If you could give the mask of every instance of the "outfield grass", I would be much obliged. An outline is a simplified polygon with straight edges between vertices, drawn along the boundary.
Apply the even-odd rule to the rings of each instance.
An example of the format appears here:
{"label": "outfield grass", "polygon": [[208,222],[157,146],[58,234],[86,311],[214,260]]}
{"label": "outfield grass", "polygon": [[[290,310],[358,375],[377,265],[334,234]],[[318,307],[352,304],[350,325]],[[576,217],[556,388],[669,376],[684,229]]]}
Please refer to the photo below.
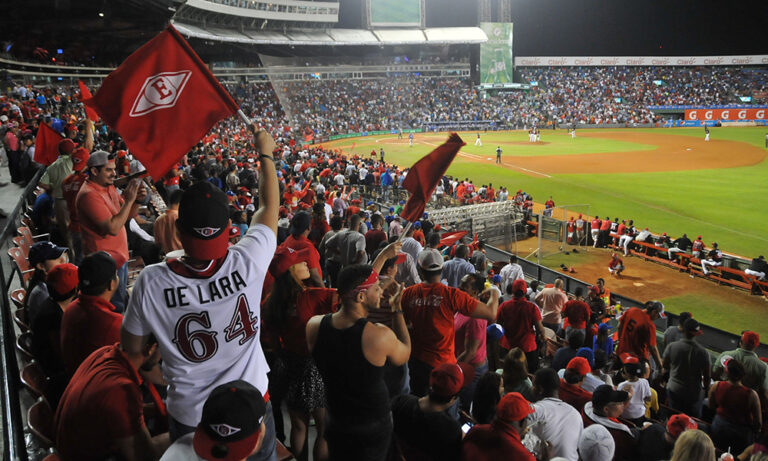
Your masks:
{"label": "outfield grass", "polygon": [[750,330],[758,332],[768,332],[768,316],[746,310],[725,299],[710,297],[703,301],[701,295],[691,294],[685,295],[664,298],[660,300],[665,304],[666,310],[676,314],[683,312],[693,312],[695,317],[702,323],[737,334],[745,330]]}
{"label": "outfield grass", "polygon": [[[749,167],[647,173],[575,174],[558,174],[551,177],[536,177],[488,164],[476,163],[458,156],[447,173],[460,178],[471,178],[476,184],[493,183],[496,188],[503,185],[514,191],[520,188],[533,195],[536,201],[543,202],[551,194],[558,205],[589,204],[592,214],[633,219],[639,226],[676,236],[686,232],[691,238],[701,233],[708,245],[715,241],[726,251],[750,257],[768,252],[768,217],[768,161]],[[483,147],[474,147],[475,132],[461,133],[467,144],[463,152],[493,158],[496,146],[501,144],[505,155],[569,155],[582,153],[642,151],[655,148],[649,145],[606,139],[579,137],[572,141],[561,129],[556,137],[543,130],[542,140],[550,144],[528,145],[526,132],[486,133],[482,135]],[[439,136],[416,134],[417,144],[410,148],[405,139],[398,145],[388,144],[394,139],[392,135],[340,140],[328,145],[344,147],[348,153],[353,142],[357,153],[366,153],[384,146],[387,161],[408,167],[439,143]],[[712,139],[724,139],[764,147],[765,127],[712,128]],[[679,128],[675,129],[632,129],[642,131],[683,136],[703,136],[700,128]],[[588,130],[593,134],[623,130]],[[428,139],[429,144],[420,144],[419,139]],[[738,155],[738,152],[723,152],[723,155]]]}

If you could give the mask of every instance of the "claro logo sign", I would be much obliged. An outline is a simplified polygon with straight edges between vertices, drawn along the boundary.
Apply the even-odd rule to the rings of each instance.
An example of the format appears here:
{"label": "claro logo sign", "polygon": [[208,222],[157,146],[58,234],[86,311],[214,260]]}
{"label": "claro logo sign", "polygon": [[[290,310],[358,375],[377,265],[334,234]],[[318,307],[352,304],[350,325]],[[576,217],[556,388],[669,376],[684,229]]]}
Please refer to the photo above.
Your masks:
{"label": "claro logo sign", "polygon": [[705,121],[713,121],[717,120],[726,121],[766,120],[766,115],[768,112],[768,108],[759,108],[755,109],[697,109],[685,111],[685,120],[694,121],[698,120]]}

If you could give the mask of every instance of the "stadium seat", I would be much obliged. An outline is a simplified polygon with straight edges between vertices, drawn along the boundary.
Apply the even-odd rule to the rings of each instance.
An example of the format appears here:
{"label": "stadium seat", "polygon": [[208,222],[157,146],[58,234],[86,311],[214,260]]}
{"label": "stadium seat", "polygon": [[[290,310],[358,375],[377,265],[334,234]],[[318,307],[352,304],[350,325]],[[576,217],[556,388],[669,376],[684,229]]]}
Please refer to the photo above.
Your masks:
{"label": "stadium seat", "polygon": [[23,358],[27,361],[31,361],[34,359],[34,355],[32,351],[32,337],[31,333],[27,331],[22,333],[17,337],[16,346],[17,350],[22,354]]}
{"label": "stadium seat", "polygon": [[22,287],[11,292],[9,296],[12,302],[13,302],[17,309],[23,308],[23,302],[26,295],[26,290]]}
{"label": "stadium seat", "polygon": [[28,389],[32,396],[36,398],[44,396],[48,386],[48,378],[40,365],[37,362],[33,361],[22,368],[20,372],[20,379],[22,384]]}
{"label": "stadium seat", "polygon": [[292,453],[278,440],[276,440],[276,453],[278,461],[286,461],[290,460],[295,459]]}
{"label": "stadium seat", "polygon": [[22,251],[25,258],[28,257],[30,246],[25,238],[21,236],[17,236],[12,239],[12,240],[16,247],[20,248]]}
{"label": "stadium seat", "polygon": [[34,244],[36,240],[43,240],[50,237],[50,234],[46,233],[43,234],[33,235],[30,227],[22,226],[17,229],[17,233],[25,239],[30,246]]}
{"label": "stadium seat", "polygon": [[60,461],[60,459],[56,453],[51,453],[42,460],[45,461]]}
{"label": "stadium seat", "polygon": [[17,247],[8,249],[8,254],[12,262],[14,270],[18,271],[21,285],[26,289],[27,283],[31,277],[35,269],[30,268],[29,264],[21,249]]}
{"label": "stadium seat", "polygon": [[27,423],[31,432],[39,439],[40,445],[45,448],[49,448],[53,446],[54,432],[54,414],[50,406],[46,400],[41,398],[29,408],[27,415]]}
{"label": "stadium seat", "polygon": [[13,317],[14,321],[22,333],[28,331],[29,327],[26,314],[26,309],[22,308],[23,309],[18,309],[14,312]]}

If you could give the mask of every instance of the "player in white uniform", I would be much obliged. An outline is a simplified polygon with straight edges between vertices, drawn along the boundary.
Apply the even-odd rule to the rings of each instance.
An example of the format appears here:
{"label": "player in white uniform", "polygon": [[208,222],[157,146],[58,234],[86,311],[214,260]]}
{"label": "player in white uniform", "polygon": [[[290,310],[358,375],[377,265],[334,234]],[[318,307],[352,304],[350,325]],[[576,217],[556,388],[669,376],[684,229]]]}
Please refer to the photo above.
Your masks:
{"label": "player in white uniform", "polygon": [[480,135],[480,133],[477,133],[477,135],[476,140],[474,145],[482,147],[482,143]]}
{"label": "player in white uniform", "polygon": [[264,277],[276,247],[276,234],[279,204],[279,193],[275,167],[271,156],[276,144],[266,132],[261,131],[256,134],[255,143],[261,155],[259,198],[260,208],[255,214],[250,227],[239,243],[228,248],[229,212],[226,197],[221,190],[206,182],[196,184],[185,191],[180,204],[177,226],[185,253],[184,257],[145,267],[136,281],[123,322],[121,338],[122,344],[128,354],[140,348],[151,333],[157,338],[163,361],[163,375],[169,386],[167,403],[172,441],[194,430],[200,420],[205,399],[216,386],[235,380],[244,380],[257,388],[267,399],[266,429],[262,448],[248,460],[276,460],[274,419],[268,397],[268,367],[260,342],[260,302]]}

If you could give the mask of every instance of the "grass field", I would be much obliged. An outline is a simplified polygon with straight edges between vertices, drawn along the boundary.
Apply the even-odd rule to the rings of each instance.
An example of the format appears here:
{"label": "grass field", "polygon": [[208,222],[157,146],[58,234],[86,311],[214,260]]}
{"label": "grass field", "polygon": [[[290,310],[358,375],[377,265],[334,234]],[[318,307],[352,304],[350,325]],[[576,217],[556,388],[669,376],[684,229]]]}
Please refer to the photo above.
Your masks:
{"label": "grass field", "polygon": [[[676,236],[686,232],[690,237],[702,234],[708,245],[715,241],[726,251],[751,257],[768,252],[768,246],[768,160],[748,167],[714,168],[692,161],[690,170],[634,173],[610,173],[598,168],[592,173],[537,175],[496,166],[492,163],[478,163],[475,159],[458,156],[448,171],[451,175],[470,178],[477,184],[493,183],[496,188],[502,185],[513,191],[521,189],[533,195],[535,201],[543,203],[550,194],[558,205],[575,204],[589,204],[592,214],[633,219],[637,225]],[[603,133],[614,136],[618,133],[646,132],[652,134],[674,135],[684,145],[690,136],[703,138],[702,129],[672,129],[580,130],[575,140],[562,130],[542,133],[542,145],[528,144],[526,132],[503,132],[482,134],[483,147],[474,146],[475,133],[460,133],[467,143],[462,152],[481,156],[486,159],[495,157],[496,146],[501,146],[505,154],[523,157],[562,155],[573,161],[573,155],[614,152],[617,162],[643,162],[642,155],[636,156],[632,153],[656,149],[654,145],[595,137]],[[445,139],[447,134],[416,134],[414,147],[408,147],[407,139],[399,140],[391,135],[340,140],[325,144],[330,147],[340,147],[347,152],[368,153],[372,149],[384,148],[387,161],[407,168]],[[728,128],[711,128],[713,140],[730,140],[721,156],[739,156],[739,146],[764,147],[765,127]]]}

